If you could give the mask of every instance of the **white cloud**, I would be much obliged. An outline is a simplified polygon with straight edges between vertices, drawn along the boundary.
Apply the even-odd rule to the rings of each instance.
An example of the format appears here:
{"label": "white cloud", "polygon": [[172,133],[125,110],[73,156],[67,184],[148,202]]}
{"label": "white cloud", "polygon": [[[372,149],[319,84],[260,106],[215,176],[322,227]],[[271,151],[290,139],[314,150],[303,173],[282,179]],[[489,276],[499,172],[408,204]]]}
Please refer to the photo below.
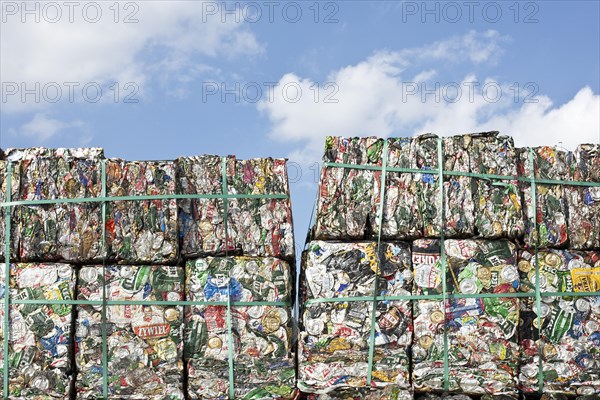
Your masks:
{"label": "white cloud", "polygon": [[[76,128],[85,130],[85,124],[81,121],[77,120],[69,122],[65,122],[49,117],[45,114],[41,113],[36,113],[32,120],[24,124],[17,130],[12,130],[9,132],[13,135],[21,134],[40,143],[45,143],[50,139],[56,137],[66,130],[72,128]],[[92,138],[88,135],[82,135],[82,142],[88,143]]]}
{"label": "white cloud", "polygon": [[[206,68],[198,68],[197,57],[209,64],[215,57],[230,58],[242,55],[254,55],[262,52],[263,48],[239,18],[229,15],[224,21],[220,12],[209,16],[201,2],[149,2],[95,2],[101,6],[102,14],[97,23],[87,22],[84,16],[89,20],[95,17],[94,10],[83,12],[84,2],[73,8],[73,22],[69,22],[69,8],[62,2],[57,2],[63,15],[56,23],[49,22],[55,18],[54,10],[40,11],[40,21],[36,24],[34,15],[22,14],[22,2],[3,2],[2,34],[0,38],[2,82],[26,82],[30,88],[36,81],[43,85],[49,82],[79,82],[83,84],[94,81],[100,84],[136,82],[143,93],[144,87],[152,78],[179,73],[195,76]],[[11,96],[3,105],[3,111],[29,111],[49,107],[49,102],[21,102],[19,96]],[[26,7],[44,7],[44,2],[27,2]],[[123,23],[124,19],[130,14],[139,21],[135,23]],[[18,7],[15,14],[6,10],[7,4]],[[115,3],[120,7],[118,18],[115,13]],[[138,9],[130,7],[125,8],[125,4],[134,4]],[[27,18],[23,24],[21,17]]]}
{"label": "white cloud", "polygon": [[[529,88],[521,85],[521,97],[514,99],[513,82],[497,82],[490,78],[480,79],[471,73],[458,82],[442,82],[436,70],[423,67],[420,72],[408,74],[408,70],[432,60],[458,58],[453,54],[461,54],[472,63],[495,62],[495,55],[502,52],[499,42],[505,40],[495,31],[478,34],[471,32],[461,37],[456,37],[417,49],[378,52],[364,61],[332,71],[326,80],[334,83],[339,90],[332,96],[338,103],[326,103],[323,96],[334,93],[331,88],[319,87],[319,97],[315,98],[316,83],[310,79],[287,73],[282,77],[272,99],[262,101],[257,107],[272,123],[270,138],[284,142],[298,143],[296,150],[289,155],[290,159],[307,165],[320,159],[325,135],[358,136],[407,136],[429,132],[447,135],[496,129],[513,136],[518,146],[547,144],[556,146],[560,141],[566,148],[573,148],[581,142],[600,142],[600,96],[589,88],[583,88],[566,104],[555,106],[547,96],[530,97],[538,103],[525,103],[524,92]],[[289,101],[281,88],[292,83],[300,85],[303,96],[296,102]]]}

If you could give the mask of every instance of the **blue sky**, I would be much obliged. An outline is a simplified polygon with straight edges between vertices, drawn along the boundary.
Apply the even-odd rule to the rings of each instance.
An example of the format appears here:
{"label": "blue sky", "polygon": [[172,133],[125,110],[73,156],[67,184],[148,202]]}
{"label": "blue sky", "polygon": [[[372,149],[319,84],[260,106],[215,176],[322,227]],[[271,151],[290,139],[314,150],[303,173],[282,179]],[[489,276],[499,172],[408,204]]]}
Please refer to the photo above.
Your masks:
{"label": "blue sky", "polygon": [[442,135],[494,129],[514,136],[517,145],[559,144],[572,149],[579,142],[600,142],[600,7],[598,1],[492,2],[351,1],[263,2],[121,1],[77,2],[71,10],[64,2],[28,2],[25,10],[20,1],[1,1],[0,60],[1,102],[0,147],[60,147],[103,146],[107,156],[134,159],[172,159],[180,155],[205,154],[234,154],[243,159],[262,156],[287,157],[294,163],[290,170],[297,244],[303,244],[316,191],[315,170],[326,135],[408,136],[429,131]]}

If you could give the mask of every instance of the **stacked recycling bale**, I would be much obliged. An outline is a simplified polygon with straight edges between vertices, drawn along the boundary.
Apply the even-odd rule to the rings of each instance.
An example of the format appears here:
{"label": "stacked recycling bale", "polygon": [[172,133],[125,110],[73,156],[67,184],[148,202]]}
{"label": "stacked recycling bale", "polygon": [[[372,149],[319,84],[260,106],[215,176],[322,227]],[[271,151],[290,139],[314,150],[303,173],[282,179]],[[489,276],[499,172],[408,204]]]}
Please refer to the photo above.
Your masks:
{"label": "stacked recycling bale", "polygon": [[[10,220],[10,239],[3,235],[3,251],[8,240],[9,255],[3,252],[11,261],[9,282],[3,279],[2,297],[10,296],[11,305],[9,311],[8,362],[5,366],[8,370],[8,393],[3,394],[12,398],[69,398],[73,379],[73,305],[69,304],[45,304],[44,301],[73,300],[75,296],[76,266],[72,263],[96,261],[104,257],[101,240],[102,224],[100,204],[91,203],[52,203],[58,199],[72,200],[81,197],[93,197],[101,195],[101,161],[103,154],[102,149],[57,149],[33,148],[24,150],[8,149],[2,163],[3,185],[3,201],[9,200],[6,192],[9,162],[11,171],[10,201],[49,201],[49,203],[32,205],[20,204],[4,210],[1,224],[5,230]],[[36,301],[39,303],[24,303],[20,301]],[[3,267],[3,277],[7,274]]]}
{"label": "stacked recycling bale", "polygon": [[[412,341],[412,309],[409,301],[403,298],[411,293],[412,281],[410,244],[393,240],[377,240],[377,235],[365,235],[375,224],[370,216],[378,205],[375,192],[381,177],[381,171],[338,167],[325,167],[322,172],[314,235],[315,240],[307,243],[307,250],[303,253],[300,280],[300,327],[298,357],[298,387],[312,399],[355,398],[379,398],[410,399],[409,348]],[[384,140],[374,138],[328,138],[324,161],[370,167],[381,167]],[[385,294],[398,297],[388,301],[375,301],[377,297]]]}
{"label": "stacked recycling bale", "polygon": [[295,390],[295,367],[292,343],[292,305],[294,297],[294,252],[292,222],[285,159],[264,159],[238,160],[234,157],[201,156],[178,158],[178,192],[183,194],[202,195],[228,194],[227,198],[195,198],[178,201],[183,257],[187,260],[185,264],[187,299],[199,303],[185,307],[185,357],[188,375],[188,395],[193,399],[232,398],[293,398]]}
{"label": "stacked recycling bale", "polygon": [[[2,206],[2,233],[10,220],[9,256],[11,260],[30,262],[11,264],[10,294],[9,391],[10,398],[70,398],[74,384],[76,397],[82,399],[103,397],[125,399],[184,399],[183,374],[188,374],[189,398],[223,398],[232,397],[290,398],[294,394],[295,374],[292,344],[293,265],[294,253],[292,223],[285,160],[261,159],[242,161],[233,157],[201,156],[168,161],[129,161],[105,158],[101,149],[36,149],[8,150],[0,172],[1,202],[7,201],[8,161],[12,170],[10,200],[41,201],[13,206],[9,215]],[[81,303],[53,305],[23,304],[23,300],[71,300],[75,298]],[[77,201],[102,197],[119,198],[112,201]],[[1,310],[4,314],[5,285],[3,279]],[[177,194],[197,196],[191,199],[174,199]],[[73,264],[43,264],[49,261],[61,261]],[[177,304],[187,298],[194,305]],[[140,201],[136,196],[154,196]],[[76,368],[69,363],[74,356]]]}
{"label": "stacked recycling bale", "polygon": [[[538,372],[532,375],[533,362],[541,359],[546,383],[542,389],[548,393],[600,393],[596,372],[600,356],[592,348],[599,333],[595,320],[595,298],[581,296],[564,298],[560,303],[570,312],[575,310],[573,302],[578,298],[583,308],[590,302],[589,313],[580,316],[577,323],[560,332],[563,350],[558,358],[535,358],[535,349],[542,351],[546,325],[558,322],[542,320],[542,337],[519,342],[524,330],[532,329],[520,315],[535,311],[535,295],[527,285],[531,276],[521,276],[523,250],[534,254],[537,248],[568,246],[573,249],[593,251],[579,257],[587,262],[585,272],[575,274],[592,275],[600,265],[593,255],[599,249],[600,145],[581,145],[572,153],[547,147],[520,149],[514,147],[512,138],[489,132],[440,138],[430,134],[412,138],[327,138],[315,217],[302,265],[299,355],[299,387],[307,393],[322,393],[321,398],[339,398],[358,392],[350,387],[365,386],[370,376],[374,387],[384,386],[373,373],[374,363],[369,358],[361,381],[340,378],[328,380],[336,364],[349,365],[350,356],[339,350],[325,354],[323,345],[335,335],[335,324],[330,323],[315,333],[314,314],[331,321],[336,303],[328,298],[339,296],[336,279],[323,277],[328,273],[338,276],[342,265],[312,260],[311,247],[325,247],[315,240],[341,241],[377,240],[378,249],[387,241],[412,240],[413,295],[420,296],[413,304],[414,338],[410,347],[412,385],[402,387],[420,392],[444,390],[475,395],[484,394],[514,398],[520,393],[537,391]],[[371,323],[385,314],[383,297],[362,325],[363,331],[374,327],[375,337],[385,334],[379,324]],[[557,360],[566,358],[582,362],[570,362],[573,377],[568,383],[562,378],[554,378]],[[316,269],[330,292],[311,289],[311,276]],[[314,349],[320,350],[320,369],[314,368]],[[594,292],[596,287],[588,283],[574,290]],[[577,326],[589,322],[588,332],[578,333]],[[399,398],[398,393],[381,393],[382,398]],[[352,348],[365,352],[372,350],[367,346]],[[568,184],[572,180],[596,184]],[[584,371],[584,375],[574,379],[575,371]],[[359,259],[347,262],[360,267]],[[373,291],[358,295],[373,297]],[[529,356],[522,358],[525,345]],[[369,390],[365,388],[359,392],[366,396]],[[576,350],[566,350],[575,343]]]}
{"label": "stacked recycling bale", "polygon": [[[549,147],[541,147],[521,151],[519,169],[537,178],[550,180],[536,183],[534,198],[531,187],[524,190],[524,198],[527,203],[527,224],[531,233],[524,238],[531,246],[520,251],[518,264],[524,293],[540,292],[539,305],[534,297],[522,300],[520,332],[521,358],[520,384],[524,392],[537,392],[542,382],[543,391],[551,395],[598,395],[600,391],[600,354],[598,350],[600,342],[600,296],[591,297],[579,294],[600,291],[600,225],[598,220],[600,213],[600,186],[567,185],[569,181],[590,182],[600,182],[600,145],[579,145],[573,153]],[[562,185],[552,180],[566,181]],[[540,248],[535,252],[536,244]]]}
{"label": "stacked recycling bale", "polygon": [[8,381],[10,392],[3,395],[21,399],[42,399],[57,398],[68,399],[72,378],[71,374],[72,340],[71,326],[73,305],[63,304],[43,304],[48,300],[70,300],[74,298],[75,276],[75,268],[69,264],[47,263],[10,263],[10,279],[7,283],[4,267],[0,271],[0,317],[5,318],[4,297],[10,294],[11,300],[22,299],[43,301],[39,304],[10,304],[9,331],[4,332],[4,324],[0,330],[0,337],[3,341],[8,334],[8,360],[1,359],[2,370],[9,367]]}
{"label": "stacked recycling bale", "polygon": [[[450,239],[444,242],[444,253],[446,261],[446,288],[449,299],[445,301],[433,300],[418,300],[414,302],[415,315],[414,319],[415,337],[412,350],[413,358],[413,383],[416,391],[444,390],[444,379],[448,379],[448,391],[474,394],[513,395],[517,393],[517,370],[519,350],[517,331],[519,300],[515,298],[493,297],[476,297],[477,294],[515,293],[519,286],[515,247],[511,242],[503,240],[462,240]],[[413,265],[415,276],[415,295],[442,294],[444,277],[441,268],[441,250],[440,241],[436,239],[419,239],[413,242]],[[448,361],[444,364],[444,355],[447,351]],[[461,293],[474,297],[460,297]]]}

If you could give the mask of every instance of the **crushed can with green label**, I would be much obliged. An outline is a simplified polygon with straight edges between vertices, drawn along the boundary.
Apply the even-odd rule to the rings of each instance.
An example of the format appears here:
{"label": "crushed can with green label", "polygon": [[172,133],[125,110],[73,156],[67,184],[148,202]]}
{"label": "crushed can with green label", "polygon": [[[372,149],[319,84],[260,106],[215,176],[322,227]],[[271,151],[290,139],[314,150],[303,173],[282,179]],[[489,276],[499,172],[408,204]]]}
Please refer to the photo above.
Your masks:
{"label": "crushed can with green label", "polygon": [[[38,304],[11,304],[9,317],[10,330],[8,360],[3,360],[3,352],[0,357],[1,369],[8,368],[8,391],[4,396],[13,399],[69,399],[72,377],[72,367],[71,362],[72,352],[71,341],[72,305]],[[10,300],[41,300],[52,301],[73,299],[75,282],[74,266],[67,264],[41,263],[18,263],[10,265]],[[5,284],[4,267],[0,272],[0,317],[4,317],[4,296],[8,295]],[[0,329],[0,339],[4,339],[3,325]]]}
{"label": "crushed can with green label", "polygon": [[141,400],[145,399],[176,400],[183,399],[183,307],[174,305],[154,305],[152,301],[183,301],[184,274],[182,267],[170,266],[149,266],[111,265],[107,266],[81,266],[78,275],[78,299],[102,301],[104,289],[107,301],[137,301],[143,304],[106,305],[106,325],[102,324],[102,305],[78,305],[75,329],[75,357],[77,369],[76,388],[77,399],[95,399],[103,396],[103,329],[106,333],[107,343],[107,382],[109,399]]}
{"label": "crushed can with green label", "polygon": [[[295,372],[294,351],[292,347],[292,308],[293,290],[290,266],[287,262],[271,257],[234,256],[230,257],[209,257],[186,261],[186,292],[188,300],[199,303],[185,308],[185,326],[184,353],[188,375],[188,394],[191,399],[227,399],[230,394],[230,383],[232,383],[235,399],[292,399],[295,395]],[[229,373],[230,357],[233,363],[233,377]],[[283,304],[271,304],[279,301]],[[242,306],[235,303],[244,302]]]}
{"label": "crushed can with green label", "polygon": [[[405,392],[411,388],[409,377],[409,347],[412,340],[412,312],[409,300],[393,297],[410,295],[412,280],[409,244],[401,242],[383,242],[378,246],[376,242],[357,242],[351,243],[311,241],[303,255],[300,283],[300,325],[298,357],[298,387],[302,392],[324,395],[333,391],[343,393],[346,389],[361,388],[365,396],[377,396],[379,389],[389,386]],[[373,345],[371,385],[367,385],[371,336]],[[392,297],[373,302],[374,295]]]}

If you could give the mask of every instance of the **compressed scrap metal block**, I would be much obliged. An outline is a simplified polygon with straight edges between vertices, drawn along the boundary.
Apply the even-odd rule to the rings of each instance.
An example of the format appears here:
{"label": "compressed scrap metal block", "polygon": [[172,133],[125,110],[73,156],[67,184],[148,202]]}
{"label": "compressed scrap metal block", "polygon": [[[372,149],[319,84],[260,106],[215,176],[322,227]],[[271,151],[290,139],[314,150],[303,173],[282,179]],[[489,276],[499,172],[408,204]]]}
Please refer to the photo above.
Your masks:
{"label": "compressed scrap metal block", "polygon": [[[106,305],[106,314],[108,398],[133,400],[152,399],[183,399],[183,382],[182,337],[183,307],[146,304]],[[183,301],[183,268],[173,266],[134,266],[121,265],[117,266],[82,266],[78,275],[78,300],[102,300],[103,284],[107,300],[158,301]],[[78,305],[75,333],[75,358],[77,366],[76,391],[78,399],[92,399],[101,398],[103,393],[102,320],[102,305]]]}
{"label": "compressed scrap metal block", "polygon": [[[227,198],[179,199],[179,234],[182,239],[182,256],[186,258],[209,255],[220,255],[227,252],[255,256],[271,256],[292,260],[294,253],[291,207],[289,198]],[[226,157],[225,171],[223,171],[223,157],[207,155],[206,156],[184,157],[177,159],[178,193],[187,194],[223,195],[223,173],[225,173],[227,195],[289,195],[286,160],[268,158],[245,160],[238,160],[232,156]]]}
{"label": "compressed scrap metal block", "polygon": [[[291,302],[293,297],[292,272],[288,263],[273,257],[212,257],[189,260],[186,264],[186,291],[188,300],[207,303],[185,307],[185,355],[188,373],[188,394],[191,399],[226,399],[229,395],[229,357],[231,353],[234,366],[233,382],[236,399],[293,398],[295,389],[295,364],[292,347],[292,327]],[[232,337],[228,335],[227,305],[211,305],[210,302],[227,301],[229,297],[232,302],[288,302],[287,306],[263,305],[232,305],[231,310],[231,325]]]}
{"label": "compressed scrap metal block", "polygon": [[[322,167],[319,187],[319,194],[316,206],[316,218],[314,230],[314,237],[318,239],[339,239],[343,238],[360,239],[365,237],[371,212],[370,206],[373,197],[374,181],[380,178],[380,173],[371,170],[334,167]],[[358,138],[327,137],[323,159],[323,163],[334,163],[373,166],[381,166],[383,140],[372,137]]]}
{"label": "compressed scrap metal block", "polygon": [[[71,331],[72,305],[60,304],[11,304],[9,319],[10,328],[8,365],[9,371],[9,391],[3,395],[13,399],[69,399],[71,379]],[[37,264],[18,263],[10,265],[10,300],[20,299],[41,300],[72,300],[74,295],[75,278],[73,266],[66,264],[51,264],[41,263]],[[0,317],[4,318],[4,298],[7,294],[3,266],[0,272]],[[0,374],[5,366],[2,353],[0,357]],[[0,339],[4,340],[5,333],[0,326]]]}
{"label": "compressed scrap metal block", "polygon": [[[543,247],[559,247],[567,244],[567,204],[564,192],[565,186],[554,184],[536,184],[535,211],[531,184],[522,181],[521,188],[523,196],[525,211],[525,245],[532,247],[536,245]],[[530,158],[533,154],[533,175],[538,179],[569,181],[571,176],[570,171],[572,160],[568,153],[553,147],[544,146],[542,147],[518,149],[518,169],[521,176],[528,177],[532,175]],[[537,220],[537,231],[535,228]]]}
{"label": "compressed scrap metal block", "polygon": [[[473,178],[473,198],[475,209],[475,226],[479,235],[485,239],[506,238],[514,239],[521,237],[524,231],[524,225],[520,194],[517,180],[490,180],[478,178]],[[506,136],[499,136],[497,131],[472,135],[472,142],[469,149],[470,159],[470,172],[481,174],[511,176],[517,176],[517,156],[512,137]]]}
{"label": "compressed scrap metal block", "polygon": [[[159,200],[112,201],[107,204],[107,214],[108,218],[106,223],[107,243],[110,247],[111,256],[121,263],[172,263],[177,261],[178,253],[177,214],[176,199]],[[107,185],[107,196],[175,195],[175,163],[171,161],[126,161],[118,159],[108,159],[106,163]]]}
{"label": "compressed scrap metal block", "polygon": [[416,400],[518,400],[520,396],[516,395],[510,395],[506,394],[500,395],[482,395],[481,397],[477,396],[470,396],[463,394],[438,394],[428,393],[426,394],[422,394],[415,397]]}
{"label": "compressed scrap metal block", "polygon": [[[416,391],[442,390],[444,385],[444,329],[448,342],[449,391],[474,394],[517,394],[517,383],[518,345],[516,335],[516,326],[518,318],[518,300],[514,298],[472,298],[450,297],[445,303],[441,300],[419,300],[414,302],[413,381]],[[517,271],[515,246],[509,241],[461,240],[449,239],[444,244],[447,266],[446,274],[448,294],[514,293],[519,286],[519,275]],[[412,252],[415,284],[414,293],[429,295],[443,293],[440,240],[421,239],[413,242]]]}
{"label": "compressed scrap metal block", "polygon": [[[104,257],[102,242],[102,216],[100,203],[71,203],[18,206],[14,207],[16,218],[15,243],[20,261],[46,261],[61,260],[83,262],[98,261]],[[95,148],[73,149],[56,149],[33,148],[24,150],[9,149],[6,156],[7,160],[18,161],[20,183],[18,196],[12,200],[45,200],[99,197],[102,191],[101,170],[102,149]]]}
{"label": "compressed scrap metal block", "polygon": [[[298,357],[299,389],[305,392],[323,394],[336,390],[361,387],[368,389],[367,378],[373,301],[352,301],[353,296],[372,298],[374,294],[392,296],[409,296],[412,283],[409,245],[401,242],[393,243],[384,242],[378,247],[375,242],[341,243],[314,241],[308,244],[308,249],[303,256],[302,269],[300,280],[301,314]],[[409,374],[409,348],[412,338],[412,317],[410,300],[386,300],[376,302],[374,349],[371,389],[392,386],[403,391],[410,389]],[[326,300],[348,298],[348,301],[334,302]]]}
{"label": "compressed scrap metal block", "polygon": [[[570,186],[564,186],[564,192],[568,209],[568,226],[569,248],[576,249],[600,249],[600,187]],[[600,145],[584,144],[578,146],[573,154],[574,162],[573,179],[577,181],[590,182],[600,182]]]}
{"label": "compressed scrap metal block", "polygon": [[[492,132],[450,136],[442,139],[432,134],[409,138],[387,138],[386,171],[385,188],[381,187],[381,172],[368,167],[381,167],[383,163],[383,139],[327,137],[324,162],[364,166],[358,169],[325,166],[322,171],[313,237],[317,239],[360,239],[377,237],[380,231],[383,239],[410,239],[439,236],[443,232],[446,237],[470,237],[478,233],[484,238],[516,238],[523,234],[521,202],[516,180],[485,179],[459,175],[473,173],[516,176],[516,156],[512,139]],[[438,143],[441,139],[444,176],[443,188],[444,196],[441,200],[438,167]],[[416,173],[393,171],[402,168],[423,171]],[[380,228],[380,218],[381,196],[384,196]],[[364,206],[370,201],[370,209]]]}
{"label": "compressed scrap metal block", "polygon": [[[520,316],[521,365],[519,379],[523,392],[536,392],[538,388],[538,374],[540,355],[543,371],[543,392],[548,393],[556,393],[600,396],[600,296],[566,296],[543,296],[541,300],[538,320],[538,308],[534,297],[523,300]],[[546,249],[539,252],[537,257],[527,250],[520,251],[518,263],[523,291],[534,293],[537,280],[536,263],[539,269],[539,286],[541,293],[552,292],[592,292],[600,290],[600,252],[596,251],[583,252],[579,251]]]}

